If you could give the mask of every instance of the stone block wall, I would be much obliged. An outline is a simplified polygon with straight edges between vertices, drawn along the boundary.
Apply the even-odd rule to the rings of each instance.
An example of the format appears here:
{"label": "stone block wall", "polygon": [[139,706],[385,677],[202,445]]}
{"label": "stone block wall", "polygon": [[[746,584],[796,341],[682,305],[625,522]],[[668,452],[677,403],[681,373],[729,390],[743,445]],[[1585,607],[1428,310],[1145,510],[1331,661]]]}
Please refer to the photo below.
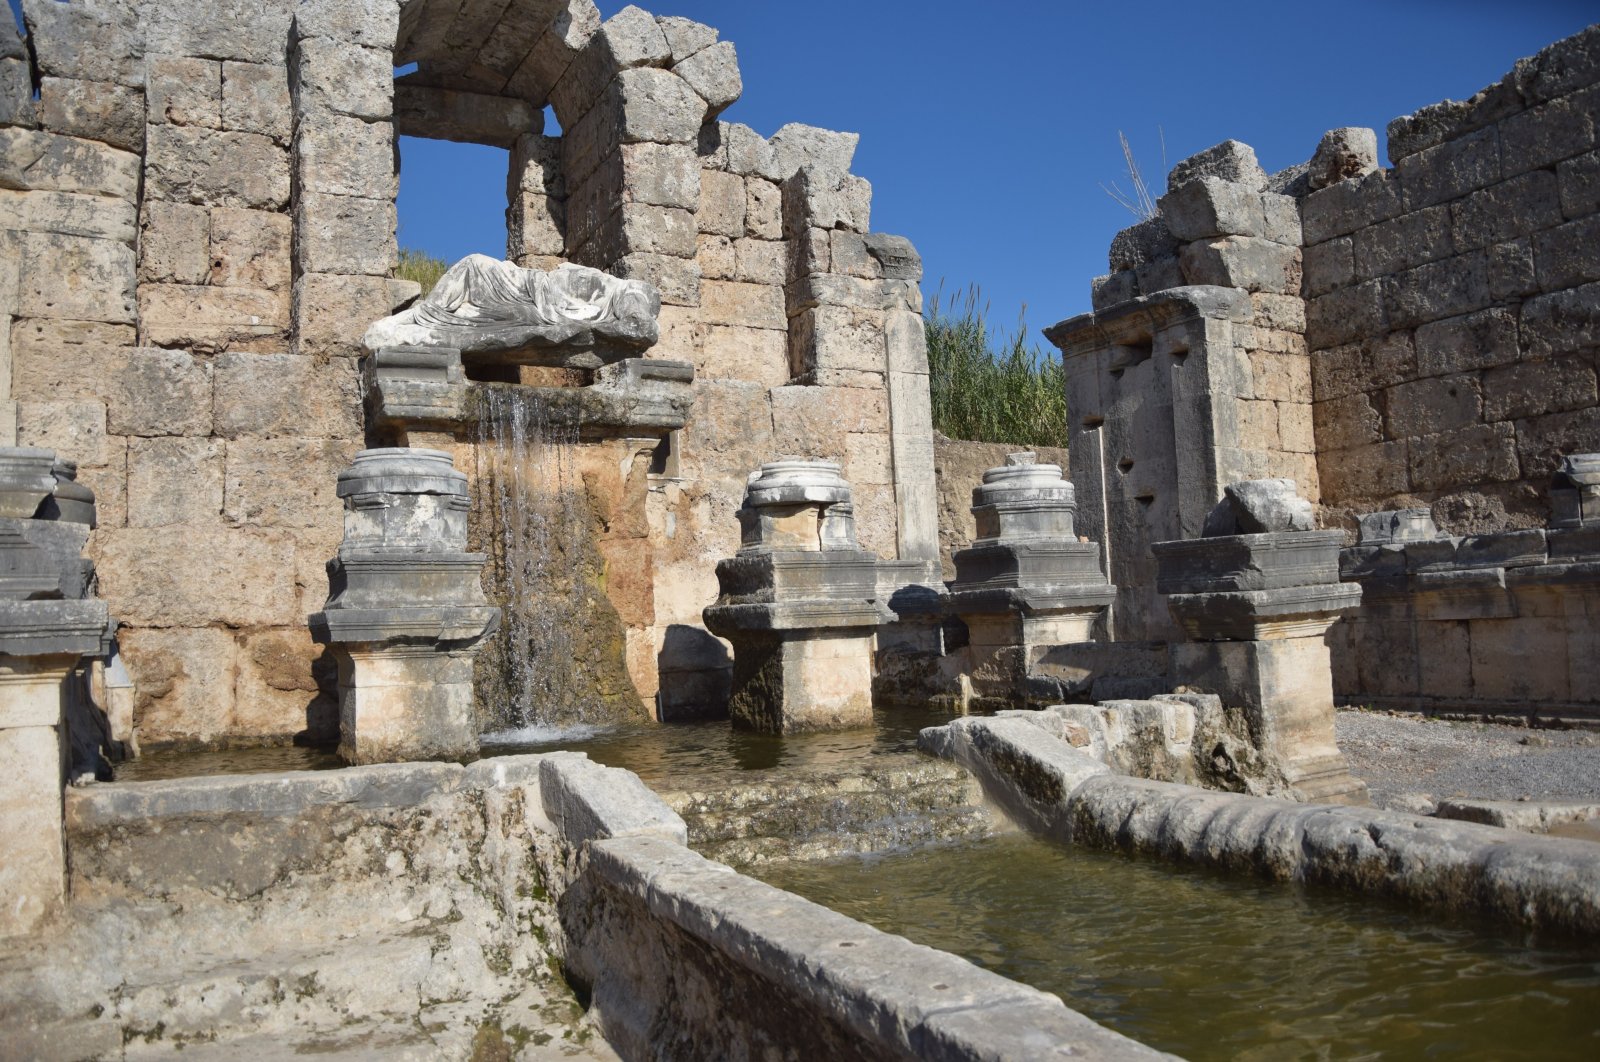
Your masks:
{"label": "stone block wall", "polygon": [[[611,446],[579,461],[602,523],[606,590],[627,628],[626,664],[642,702],[654,700],[661,674],[683,675],[687,701],[705,705],[727,651],[700,628],[700,609],[715,600],[714,562],[737,548],[736,510],[747,472],[780,454],[835,457],[855,486],[862,543],[886,557],[930,563],[938,556],[930,422],[915,251],[869,233],[870,186],[848,172],[855,136],[791,125],[769,139],[717,118],[742,89],[734,47],[706,26],[629,7],[603,22],[592,1],[268,0],[195,6],[174,0],[26,0],[27,39],[0,33],[0,387],[0,439],[49,446],[75,459],[99,499],[101,524],[91,545],[138,692],[137,722],[144,744],[277,740],[331,724],[332,675],[307,635],[304,616],[320,607],[341,528],[334,477],[365,440],[360,369],[364,329],[415,295],[415,286],[389,278],[396,261],[396,133],[509,145],[506,255],[527,267],[577,262],[652,281],[663,289],[662,340],[650,355],[694,362],[701,383],[692,420],[677,440],[676,474],[640,475],[651,440],[634,440],[627,467],[611,475]],[[547,104],[563,133],[543,135]],[[470,447],[456,448],[458,467],[472,468]]]}
{"label": "stone block wall", "polygon": [[1301,202],[1305,248],[1306,311],[1323,500],[1336,515],[1430,504],[1441,527],[1458,534],[1543,525],[1548,511],[1544,488],[1561,454],[1600,446],[1600,400],[1596,388],[1596,352],[1600,339],[1600,163],[1595,126],[1600,110],[1600,27],[1593,27],[1519,63],[1506,77],[1465,102],[1445,101],[1389,123],[1388,151],[1394,166],[1312,191]]}

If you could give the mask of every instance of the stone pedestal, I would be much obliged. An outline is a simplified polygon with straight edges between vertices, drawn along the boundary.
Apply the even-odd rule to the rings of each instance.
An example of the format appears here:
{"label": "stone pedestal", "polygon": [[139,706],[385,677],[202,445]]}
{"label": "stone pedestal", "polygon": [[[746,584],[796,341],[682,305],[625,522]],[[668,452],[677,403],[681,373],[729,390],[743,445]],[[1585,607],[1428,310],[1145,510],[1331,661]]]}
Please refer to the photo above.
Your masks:
{"label": "stone pedestal", "polygon": [[1302,800],[1333,803],[1367,803],[1365,784],[1353,777],[1335,739],[1331,661],[1324,635],[1344,612],[1360,604],[1360,586],[1339,582],[1340,531],[1283,530],[1154,544],[1152,548],[1158,567],[1158,589],[1166,595],[1170,612],[1190,641],[1171,646],[1172,680],[1192,689],[1217,694],[1227,710],[1242,712],[1253,744],[1282,775],[1290,790]]}
{"label": "stone pedestal", "polygon": [[973,494],[977,537],[972,546],[952,555],[957,574],[947,597],[949,609],[965,621],[970,636],[964,664],[972,697],[983,707],[1014,707],[1034,702],[1053,703],[1061,699],[1059,685],[1035,673],[1035,666],[1048,647],[1094,640],[1097,626],[1117,593],[1102,574],[1098,545],[1077,540],[1074,533],[1075,493],[1057,465],[1037,464],[1033,453],[1010,455],[1006,465],[988,470]]}
{"label": "stone pedestal", "polygon": [[[55,453],[46,449],[0,448],[0,822],[4,822],[5,848],[0,860],[0,937],[29,933],[63,908],[66,882],[62,795],[66,769],[65,684],[84,656],[99,654],[109,625],[106,603],[83,598],[92,570],[78,554],[88,529],[55,522],[56,511],[38,518],[57,489]],[[93,497],[71,496],[73,516],[93,518]]]}
{"label": "stone pedestal", "polygon": [[462,758],[478,752],[478,734],[473,706],[472,661],[484,636],[495,628],[500,611],[486,603],[479,579],[485,556],[466,552],[467,479],[442,451],[393,449],[363,450],[339,477],[337,492],[345,504],[345,535],[336,558],[328,564],[330,594],[323,611],[309,617],[314,640],[330,645],[339,664],[340,756],[351,764]]}
{"label": "stone pedestal", "polygon": [[877,597],[877,556],[858,547],[851,491],[835,462],[786,459],[764,465],[750,479],[740,511],[742,545],[737,556],[718,563],[719,603],[703,611],[707,628],[734,643],[734,666],[729,709],[734,726],[769,733],[793,733],[871,725],[872,661],[877,628],[895,616]]}

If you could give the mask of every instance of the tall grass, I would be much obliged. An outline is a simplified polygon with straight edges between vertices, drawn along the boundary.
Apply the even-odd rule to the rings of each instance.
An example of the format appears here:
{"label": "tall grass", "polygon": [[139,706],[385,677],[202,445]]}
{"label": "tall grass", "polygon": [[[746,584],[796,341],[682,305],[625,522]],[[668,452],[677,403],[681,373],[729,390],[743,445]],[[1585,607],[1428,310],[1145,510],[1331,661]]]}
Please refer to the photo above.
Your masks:
{"label": "tall grass", "polygon": [[399,262],[394,272],[395,278],[415,281],[422,285],[421,295],[427,295],[449,267],[443,260],[416,249],[402,248],[399,252]]}
{"label": "tall grass", "polygon": [[1026,341],[1025,311],[1019,315],[1016,331],[1008,334],[992,332],[986,320],[989,306],[981,303],[978,287],[969,287],[963,297],[945,299],[942,287],[931,301],[924,319],[928,344],[933,420],[935,428],[950,438],[1028,446],[1066,447],[1068,437],[1063,368],[1058,357],[1045,353]]}

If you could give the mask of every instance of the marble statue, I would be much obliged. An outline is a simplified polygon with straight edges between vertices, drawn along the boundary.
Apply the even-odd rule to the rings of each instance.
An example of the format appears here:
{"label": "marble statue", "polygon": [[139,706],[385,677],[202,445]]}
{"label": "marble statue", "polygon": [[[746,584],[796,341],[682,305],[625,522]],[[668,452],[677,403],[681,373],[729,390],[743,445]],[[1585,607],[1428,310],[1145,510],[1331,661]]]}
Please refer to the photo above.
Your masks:
{"label": "marble statue", "polygon": [[634,353],[650,346],[658,339],[659,292],[644,281],[620,279],[591,268],[566,263],[549,272],[525,268],[475,253],[454,264],[426,296],[402,312],[375,322],[365,334],[364,343],[371,350],[396,347],[451,347],[469,355],[555,347],[611,347]]}

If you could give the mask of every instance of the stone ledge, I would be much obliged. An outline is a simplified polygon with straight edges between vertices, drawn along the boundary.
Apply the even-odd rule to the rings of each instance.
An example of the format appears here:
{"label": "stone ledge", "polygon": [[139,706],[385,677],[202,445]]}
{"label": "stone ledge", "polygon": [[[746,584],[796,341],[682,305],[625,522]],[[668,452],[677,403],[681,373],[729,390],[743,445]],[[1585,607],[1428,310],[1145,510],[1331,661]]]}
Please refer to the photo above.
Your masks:
{"label": "stone ledge", "polygon": [[1396,812],[1295,803],[1111,775],[1098,762],[1025,719],[965,719],[923,732],[919,745],[963,764],[971,761],[987,795],[1009,809],[1016,808],[1035,831],[1060,841],[1255,874],[1275,880],[1325,884],[1357,892],[1384,895],[1435,909],[1477,913],[1530,928],[1600,937],[1600,844],[1526,835],[1491,826],[1441,821]]}
{"label": "stone ledge", "polygon": [[[916,1059],[1032,1059],[1044,1052],[1107,1059],[1171,1058],[1111,1031],[1070,1010],[1057,998],[989,972],[955,956],[890,935],[771,886],[737,874],[687,850],[653,837],[601,841],[590,846],[589,885],[604,898],[597,904],[614,918],[642,912],[650,921],[627,928],[687,937],[696,950],[705,949],[721,974],[756,978],[755,989],[783,1002],[770,1012],[717,1015],[727,1032],[747,1023],[778,1042],[825,1031],[810,1025],[781,1025],[775,1015],[783,1010],[791,1019],[809,1014],[874,1057]],[[667,1043],[669,1025],[703,1043],[705,1035],[686,1006],[656,1008],[648,1003],[653,986],[618,983],[628,970],[611,962],[595,970],[594,999],[608,1037],[623,1045],[644,1037]],[[617,945],[614,926],[589,924],[590,938],[576,940],[578,947]],[[581,966],[610,956],[580,956]]]}

